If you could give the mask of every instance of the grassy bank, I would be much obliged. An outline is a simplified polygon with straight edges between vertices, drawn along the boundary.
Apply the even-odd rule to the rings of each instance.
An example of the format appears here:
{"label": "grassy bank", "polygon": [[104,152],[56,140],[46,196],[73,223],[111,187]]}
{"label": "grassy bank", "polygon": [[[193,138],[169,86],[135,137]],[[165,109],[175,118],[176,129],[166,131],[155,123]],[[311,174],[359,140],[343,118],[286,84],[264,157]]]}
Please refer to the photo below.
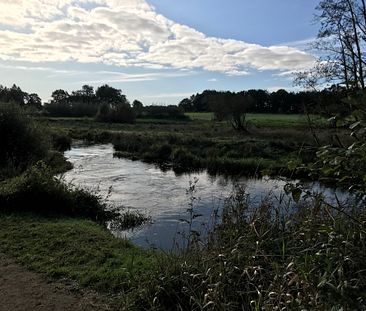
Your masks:
{"label": "grassy bank", "polygon": [[179,255],[151,253],[137,248],[126,241],[114,238],[104,227],[87,220],[64,218],[49,218],[26,215],[0,215],[0,251],[14,258],[25,266],[54,278],[68,278],[83,286],[111,295],[113,307],[120,310],[274,310],[280,309],[293,310],[329,310],[333,309],[362,310],[366,307],[366,267],[365,263],[366,249],[363,237],[366,233],[366,212],[364,208],[352,206],[331,206],[316,196],[307,201],[300,201],[292,214],[288,212],[290,207],[285,201],[270,196],[258,204],[251,203],[250,196],[242,189],[237,189],[226,202],[221,221],[207,239],[202,240],[194,231],[190,236],[190,247]]}
{"label": "grassy bank", "polygon": [[154,260],[152,255],[134,246],[125,240],[114,238],[106,228],[91,221],[72,218],[49,218],[37,216],[33,214],[0,214],[0,251],[14,258],[19,262],[35,271],[43,273],[51,277],[60,278],[68,278],[78,282],[82,286],[87,286],[100,291],[113,293],[128,290],[130,284],[152,265]]}
{"label": "grassy bank", "polygon": [[285,143],[280,140],[272,141],[249,138],[224,139],[199,137],[192,135],[182,135],[174,134],[164,135],[146,134],[142,135],[136,134],[115,134],[113,140],[114,147],[116,151],[115,155],[135,159],[141,159],[148,162],[157,163],[163,166],[171,167],[177,172],[182,172],[206,169],[212,174],[243,175],[260,175],[265,172],[271,174],[290,175],[291,173],[288,168],[288,163],[292,161],[296,162],[299,156],[298,149],[301,147],[296,143]]}
{"label": "grassy bank", "polygon": [[[236,132],[227,122],[214,122],[209,119],[209,114],[205,113],[190,115],[191,121],[162,120],[158,119],[139,121],[135,125],[99,123],[87,118],[79,119],[51,118],[53,119],[42,119],[51,129],[61,131],[70,137],[97,143],[113,143],[115,147],[117,156],[147,161],[167,167],[171,167],[177,172],[183,172],[202,169],[207,169],[212,174],[249,175],[255,175],[267,174],[293,176],[293,167],[314,157],[314,137],[307,129],[304,117],[297,115],[249,115],[254,120],[259,120],[248,127],[248,132]],[[333,133],[322,125],[317,130],[319,141],[325,144],[331,142]],[[301,177],[300,171],[297,177]]]}
{"label": "grassy bank", "polygon": [[[366,247],[364,242],[366,217],[365,205],[341,204],[334,206],[325,202],[321,196],[305,194],[307,201],[300,200],[296,206],[288,205],[283,197],[268,197],[259,204],[253,204],[244,189],[238,188],[226,201],[222,216],[213,231],[204,240],[198,232],[188,233],[189,247],[176,255],[144,251],[123,240],[116,239],[105,229],[105,223],[111,215],[98,197],[79,189],[73,189],[53,178],[53,172],[42,162],[35,162],[31,159],[21,172],[0,182],[0,251],[28,267],[51,277],[71,279],[79,284],[113,296],[112,306],[120,310],[326,310],[332,309],[361,310],[366,309],[366,267],[365,263]],[[69,144],[69,138],[81,139],[97,143],[113,143],[119,156],[151,162],[180,171],[207,169],[214,174],[218,173],[244,175],[265,173],[290,175],[300,162],[311,161],[315,150],[312,136],[302,125],[284,126],[284,120],[273,121],[272,125],[250,128],[248,132],[235,132],[228,124],[202,120],[165,122],[165,120],[140,122],[134,125],[98,123],[90,119],[42,119],[43,124],[52,132],[60,134],[53,141],[61,147]],[[317,128],[321,142],[329,141],[333,134],[328,130]],[[297,202],[302,189],[290,188]],[[192,222],[196,221],[194,199],[191,207]],[[128,224],[135,224],[135,217],[125,219]],[[28,202],[38,202],[36,208]]]}

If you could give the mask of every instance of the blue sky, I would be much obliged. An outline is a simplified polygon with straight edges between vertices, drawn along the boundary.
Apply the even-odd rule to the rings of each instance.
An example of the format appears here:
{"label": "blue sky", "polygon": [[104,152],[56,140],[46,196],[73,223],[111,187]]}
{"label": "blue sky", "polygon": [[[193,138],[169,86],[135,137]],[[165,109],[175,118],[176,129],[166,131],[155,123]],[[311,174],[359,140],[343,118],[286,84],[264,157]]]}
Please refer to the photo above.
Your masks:
{"label": "blue sky", "polygon": [[78,89],[84,84],[90,84],[96,87],[104,83],[121,88],[130,100],[138,99],[147,104],[176,104],[183,98],[206,89],[229,90],[236,91],[253,88],[261,88],[271,90],[282,88],[292,89],[291,72],[312,67],[314,58],[306,47],[306,43],[316,36],[318,26],[311,23],[318,1],[308,0],[226,0],[186,0],[181,2],[169,0],[59,0],[14,0],[0,3],[0,84],[9,86],[15,83],[27,91],[39,93],[43,100],[48,100],[53,90],[61,88],[70,91]]}

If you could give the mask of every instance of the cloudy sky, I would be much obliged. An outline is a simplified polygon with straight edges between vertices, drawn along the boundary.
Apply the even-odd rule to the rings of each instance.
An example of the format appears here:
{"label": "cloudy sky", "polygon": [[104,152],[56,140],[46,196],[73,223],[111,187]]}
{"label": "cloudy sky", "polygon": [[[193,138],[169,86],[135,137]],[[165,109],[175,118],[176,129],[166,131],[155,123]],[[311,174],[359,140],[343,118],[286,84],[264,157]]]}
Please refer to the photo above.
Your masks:
{"label": "cloudy sky", "polygon": [[15,83],[26,91],[39,93],[43,100],[48,100],[53,90],[61,88],[70,91],[78,89],[84,84],[96,86],[106,83],[122,89],[130,100],[138,99],[146,103],[176,104],[183,98],[206,89],[229,90],[235,91],[252,88],[261,88],[272,90],[292,87],[291,72],[311,67],[315,58],[305,44],[315,37],[318,27],[311,22],[317,0],[186,0],[182,1],[166,0],[0,0],[0,84],[10,86]]}

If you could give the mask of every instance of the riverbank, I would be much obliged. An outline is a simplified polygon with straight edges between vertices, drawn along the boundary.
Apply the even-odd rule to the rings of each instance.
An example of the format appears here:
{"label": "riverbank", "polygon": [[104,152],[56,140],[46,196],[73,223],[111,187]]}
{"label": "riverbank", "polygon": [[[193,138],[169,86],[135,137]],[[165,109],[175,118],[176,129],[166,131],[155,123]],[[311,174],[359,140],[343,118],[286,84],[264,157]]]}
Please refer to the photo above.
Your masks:
{"label": "riverbank", "polygon": [[[307,173],[297,169],[300,164],[309,162],[314,159],[317,148],[313,134],[308,129],[304,117],[293,115],[254,115],[249,117],[248,131],[241,132],[235,131],[227,122],[216,122],[211,120],[209,114],[192,114],[189,121],[165,120],[141,120],[134,124],[110,124],[102,123],[86,118],[73,119],[59,118],[43,119],[43,123],[71,138],[83,140],[93,143],[112,143],[116,150],[116,156],[141,160],[159,165],[171,167],[178,173],[195,171],[201,169],[207,169],[210,173],[243,176],[279,175],[303,178],[307,177]],[[316,132],[318,141],[322,144],[330,144],[334,138],[333,130],[328,129],[323,119],[314,121],[314,128]],[[342,130],[338,129],[337,135],[346,137]]]}
{"label": "riverbank", "polygon": [[62,280],[75,285],[75,289],[91,289],[101,294],[108,297],[109,303],[115,305],[121,302],[120,296],[129,291],[132,284],[136,284],[144,274],[151,270],[156,260],[153,253],[139,249],[126,240],[115,238],[106,228],[91,221],[74,218],[47,218],[29,214],[0,214],[0,252],[30,270],[38,273],[55,281]]}
{"label": "riverbank", "polygon": [[307,203],[300,202],[296,213],[289,213],[287,204],[270,197],[258,204],[251,204],[250,197],[240,188],[227,200],[221,222],[207,239],[192,230],[188,236],[189,245],[180,255],[144,251],[123,240],[115,238],[103,227],[91,221],[66,218],[47,218],[29,215],[0,215],[0,251],[30,269],[52,278],[56,281],[65,278],[86,289],[92,289],[103,295],[107,295],[110,307],[119,310],[235,310],[245,306],[248,310],[283,308],[290,310],[306,309],[317,310],[327,310],[333,307],[363,310],[366,305],[365,260],[366,250],[362,237],[365,233],[366,214],[364,208],[353,206],[330,206],[316,197]]}
{"label": "riverbank", "polygon": [[[225,202],[220,218],[207,234],[203,234],[193,226],[201,221],[193,185],[187,190],[190,195],[187,211],[189,216],[185,221],[189,229],[186,235],[186,247],[176,254],[143,250],[122,239],[115,238],[105,227],[109,212],[99,197],[80,189],[70,188],[56,180],[42,160],[48,152],[44,150],[36,159],[18,159],[25,169],[0,183],[0,196],[3,200],[0,222],[0,251],[27,268],[57,280],[67,278],[82,288],[91,289],[109,297],[111,307],[122,310],[236,310],[243,307],[248,310],[299,309],[315,310],[340,309],[364,309],[366,305],[365,245],[362,238],[366,233],[366,218],[365,205],[339,202],[327,202],[323,196],[305,192],[296,185],[286,188],[296,204],[273,192],[264,193],[261,201],[253,200],[245,188],[238,187]],[[117,147],[116,138],[120,139],[121,152],[129,152],[138,158],[144,154],[157,154],[157,160],[175,154],[178,148],[184,148],[194,156],[206,157],[205,148],[217,158],[246,159],[253,156],[257,162],[262,154],[276,161],[292,151],[287,148],[293,144],[300,147],[311,146],[311,134],[304,135],[304,128],[252,128],[249,133],[235,132],[223,123],[143,123],[133,126],[101,124],[91,121],[70,123],[61,119],[61,124],[50,126],[62,136],[85,139],[90,142],[113,142]],[[278,139],[279,132],[284,136],[282,144]],[[84,124],[91,124],[97,128],[88,128]],[[76,204],[81,196],[83,205]],[[28,202],[40,203],[36,207]],[[230,161],[225,164],[230,171]],[[110,126],[119,128],[105,129]]]}

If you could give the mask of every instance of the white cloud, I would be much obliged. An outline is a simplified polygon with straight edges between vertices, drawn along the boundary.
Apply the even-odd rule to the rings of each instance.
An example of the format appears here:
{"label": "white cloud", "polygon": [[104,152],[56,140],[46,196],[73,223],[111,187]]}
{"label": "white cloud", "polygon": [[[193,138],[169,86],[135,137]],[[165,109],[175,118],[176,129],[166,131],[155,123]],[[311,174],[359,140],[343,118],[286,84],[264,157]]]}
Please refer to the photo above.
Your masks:
{"label": "white cloud", "polygon": [[242,41],[209,37],[198,31],[187,26],[176,23],[159,14],[144,0],[0,0],[0,24],[8,26],[7,30],[0,30],[0,60],[18,60],[34,62],[47,61],[58,61],[99,62],[121,66],[133,66],[158,69],[163,68],[171,68],[188,69],[201,68],[205,70],[221,72],[230,75],[247,75],[250,68],[261,70],[297,70],[312,66],[314,61],[312,56],[296,48],[283,45],[266,47],[256,44],[250,44]]}
{"label": "white cloud", "polygon": [[177,73],[173,72],[155,72],[136,74],[126,73],[111,71],[98,71],[97,74],[109,76],[113,76],[113,78],[95,80],[91,80],[87,81],[88,80],[78,81],[74,84],[98,84],[107,83],[128,82],[152,81],[159,79],[175,77],[181,77],[194,74],[194,72]]}

